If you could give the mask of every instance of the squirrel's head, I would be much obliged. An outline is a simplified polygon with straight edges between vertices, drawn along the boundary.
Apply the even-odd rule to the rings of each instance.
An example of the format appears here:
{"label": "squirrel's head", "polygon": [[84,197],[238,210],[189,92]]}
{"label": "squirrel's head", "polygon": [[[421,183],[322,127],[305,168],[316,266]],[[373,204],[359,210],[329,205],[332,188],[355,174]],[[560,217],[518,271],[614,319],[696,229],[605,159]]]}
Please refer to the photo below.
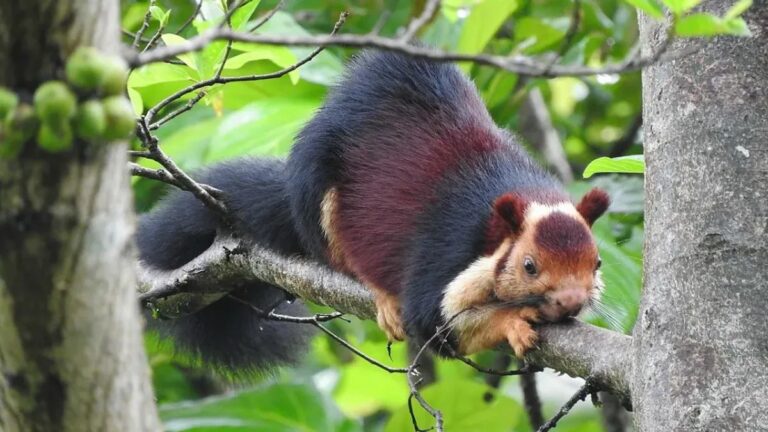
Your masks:
{"label": "squirrel's head", "polygon": [[575,207],[571,202],[560,202],[553,204],[543,204],[514,193],[504,194],[495,201],[491,225],[503,238],[495,252],[499,257],[496,269],[496,295],[501,301],[516,299],[529,295],[542,296],[545,302],[538,307],[544,320],[557,321],[578,314],[590,300],[598,295],[602,285],[599,269],[601,263],[597,247],[590,229],[594,221],[605,212],[609,204],[607,193],[599,189],[591,189]]}

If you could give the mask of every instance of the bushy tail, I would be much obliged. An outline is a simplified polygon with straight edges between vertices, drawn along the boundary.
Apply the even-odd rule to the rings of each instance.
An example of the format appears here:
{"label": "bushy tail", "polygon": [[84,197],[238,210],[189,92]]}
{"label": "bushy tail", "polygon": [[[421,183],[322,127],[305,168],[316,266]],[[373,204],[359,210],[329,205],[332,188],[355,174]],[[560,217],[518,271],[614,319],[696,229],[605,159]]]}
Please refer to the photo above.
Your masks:
{"label": "bushy tail", "polygon": [[[268,311],[276,307],[278,313],[295,316],[307,315],[306,307],[298,301],[292,301],[282,289],[264,282],[250,282],[235,288],[229,295],[193,314],[171,320],[148,319],[148,326],[159,331],[162,336],[171,338],[178,349],[194,356],[209,365],[235,373],[262,372],[274,367],[298,362],[307,348],[313,329],[306,325],[264,319],[257,310]],[[237,232],[248,240],[286,255],[302,254],[291,219],[285,187],[283,162],[273,160],[241,159],[215,166],[197,176],[203,182],[224,191],[226,205],[235,218],[241,222]],[[160,270],[174,270],[209,249],[220,230],[217,217],[189,193],[173,189],[154,210],[141,218],[137,234],[137,240],[141,264]]]}

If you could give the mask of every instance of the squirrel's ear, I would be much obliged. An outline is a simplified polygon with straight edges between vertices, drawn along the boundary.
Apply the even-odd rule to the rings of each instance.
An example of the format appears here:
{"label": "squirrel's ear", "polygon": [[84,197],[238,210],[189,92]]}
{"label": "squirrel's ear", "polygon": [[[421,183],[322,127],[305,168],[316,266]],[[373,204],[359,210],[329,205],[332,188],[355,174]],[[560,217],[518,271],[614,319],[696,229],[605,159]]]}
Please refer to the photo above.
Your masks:
{"label": "squirrel's ear", "polygon": [[590,226],[606,211],[610,203],[610,199],[606,192],[598,188],[593,188],[583,197],[576,207],[577,210]]}
{"label": "squirrel's ear", "polygon": [[508,193],[497,198],[494,203],[494,210],[496,215],[505,222],[512,234],[517,234],[521,231],[524,220],[527,203],[518,194]]}

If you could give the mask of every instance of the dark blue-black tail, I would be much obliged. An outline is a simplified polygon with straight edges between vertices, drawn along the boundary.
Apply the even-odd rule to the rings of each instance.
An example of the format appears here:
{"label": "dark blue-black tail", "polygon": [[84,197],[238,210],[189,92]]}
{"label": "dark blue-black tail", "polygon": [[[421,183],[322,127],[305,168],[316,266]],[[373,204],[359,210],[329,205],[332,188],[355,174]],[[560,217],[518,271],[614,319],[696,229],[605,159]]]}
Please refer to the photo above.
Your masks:
{"label": "dark blue-black tail", "polygon": [[[191,354],[209,365],[236,373],[265,371],[276,366],[298,363],[306,349],[313,330],[306,325],[266,320],[249,306],[231,297],[236,297],[263,310],[268,310],[277,305],[277,313],[298,316],[306,315],[306,308],[299,302],[289,302],[284,291],[270,284],[258,282],[237,287],[230,295],[191,315],[171,320],[149,320],[149,326],[173,340],[178,349]],[[285,187],[285,170],[283,161],[245,158],[217,165],[197,174],[198,180],[224,191],[224,202],[239,224],[238,233],[245,239],[285,255],[303,255],[291,218],[289,203]],[[185,264],[209,248],[222,229],[217,217],[189,193],[173,189],[154,210],[141,218],[136,236],[142,265],[162,270],[173,270]]]}

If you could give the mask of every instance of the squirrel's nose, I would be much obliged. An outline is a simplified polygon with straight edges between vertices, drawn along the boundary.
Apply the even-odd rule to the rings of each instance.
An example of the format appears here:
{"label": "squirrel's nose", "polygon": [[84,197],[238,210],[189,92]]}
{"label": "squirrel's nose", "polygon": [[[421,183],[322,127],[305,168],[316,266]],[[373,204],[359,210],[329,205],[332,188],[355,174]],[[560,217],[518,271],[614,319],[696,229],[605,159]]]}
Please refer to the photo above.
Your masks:
{"label": "squirrel's nose", "polygon": [[577,315],[582,309],[588,298],[586,290],[576,287],[568,287],[555,290],[548,294],[548,304],[542,307],[542,311],[547,319],[551,321],[557,321],[567,317],[572,317]]}

